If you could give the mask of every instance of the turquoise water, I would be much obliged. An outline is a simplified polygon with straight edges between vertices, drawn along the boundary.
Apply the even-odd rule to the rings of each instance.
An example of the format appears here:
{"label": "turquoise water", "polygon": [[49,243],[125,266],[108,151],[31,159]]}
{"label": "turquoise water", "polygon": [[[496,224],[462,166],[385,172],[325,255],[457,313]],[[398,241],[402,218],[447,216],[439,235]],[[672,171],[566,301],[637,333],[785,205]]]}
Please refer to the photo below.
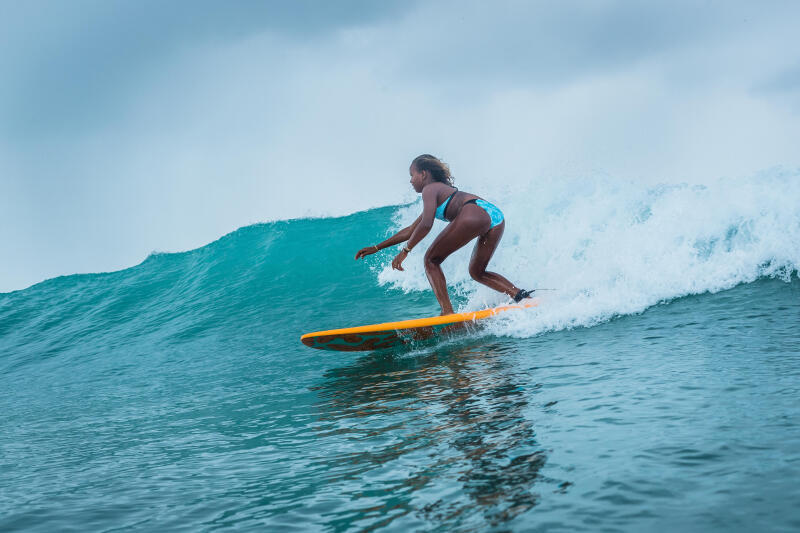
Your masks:
{"label": "turquoise water", "polygon": [[[512,227],[514,206],[506,210],[510,226],[496,262],[531,287],[525,268],[558,291],[543,294],[540,308],[498,321],[479,334],[392,351],[357,354],[314,351],[298,342],[302,332],[434,314],[438,307],[412,254],[405,279],[387,268],[391,253],[353,262],[356,249],[380,240],[419,207],[384,207],[341,218],[297,220],[247,226],[195,251],[154,255],[127,271],[59,277],[0,298],[0,531],[236,530],[648,531],[784,531],[800,529],[800,281],[796,271],[800,228],[795,196],[767,211],[756,197],[754,211],[704,211],[697,225],[675,216],[672,226],[661,223],[671,206],[703,201],[704,190],[681,187],[644,191],[581,220],[582,199],[543,206],[543,226]],[[456,307],[466,309],[499,302],[466,279],[466,252],[448,263]],[[562,227],[560,249],[546,224]]]}

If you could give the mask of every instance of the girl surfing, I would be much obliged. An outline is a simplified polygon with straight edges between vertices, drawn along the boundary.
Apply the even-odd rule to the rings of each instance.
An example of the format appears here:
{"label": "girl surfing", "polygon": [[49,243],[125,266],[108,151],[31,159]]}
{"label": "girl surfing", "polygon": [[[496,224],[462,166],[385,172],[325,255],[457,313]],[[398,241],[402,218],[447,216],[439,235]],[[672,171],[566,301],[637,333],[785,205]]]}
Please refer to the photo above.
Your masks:
{"label": "girl surfing", "polygon": [[517,287],[500,274],[485,270],[503,235],[505,224],[502,212],[494,205],[473,194],[461,191],[454,187],[449,167],[437,158],[424,153],[413,160],[409,170],[412,185],[416,192],[422,194],[423,212],[413,223],[379,244],[363,248],[357,252],[355,259],[360,259],[384,248],[408,241],[392,262],[392,268],[402,271],[402,263],[414,247],[430,232],[435,218],[448,222],[448,226],[438,235],[426,252],[424,258],[425,271],[434,293],[441,307],[442,315],[454,314],[447,290],[445,278],[440,265],[450,254],[464,246],[473,239],[478,238],[469,263],[469,273],[474,280],[507,295],[517,302],[532,295],[534,291],[528,291]]}

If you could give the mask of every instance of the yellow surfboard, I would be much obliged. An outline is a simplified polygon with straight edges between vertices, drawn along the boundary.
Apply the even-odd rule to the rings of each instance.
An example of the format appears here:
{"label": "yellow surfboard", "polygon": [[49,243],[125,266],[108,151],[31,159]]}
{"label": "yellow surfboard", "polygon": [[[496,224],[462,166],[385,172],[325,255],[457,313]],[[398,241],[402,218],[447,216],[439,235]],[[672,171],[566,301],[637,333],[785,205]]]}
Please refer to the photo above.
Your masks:
{"label": "yellow surfboard", "polygon": [[439,334],[467,328],[474,322],[495,316],[500,313],[516,309],[523,309],[537,306],[540,301],[536,298],[530,298],[519,303],[476,311],[416,319],[307,333],[301,336],[301,341],[307,346],[318,349],[341,351],[371,351],[401,345],[414,341],[427,339]]}

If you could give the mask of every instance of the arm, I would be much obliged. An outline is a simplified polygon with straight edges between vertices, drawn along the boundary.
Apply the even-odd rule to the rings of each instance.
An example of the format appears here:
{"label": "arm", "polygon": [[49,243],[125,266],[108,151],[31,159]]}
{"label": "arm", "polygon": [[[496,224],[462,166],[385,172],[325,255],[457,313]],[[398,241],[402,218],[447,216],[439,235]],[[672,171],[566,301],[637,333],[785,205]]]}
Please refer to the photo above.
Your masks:
{"label": "arm", "polygon": [[433,226],[435,212],[437,207],[436,202],[438,188],[428,186],[423,191],[423,213],[417,220],[416,226],[408,239],[408,244],[399,253],[392,262],[392,268],[403,271],[402,262],[407,256],[410,250],[428,234]]}
{"label": "arm", "polygon": [[393,236],[382,242],[377,245],[378,250],[407,241],[418,226],[423,217],[421,214],[411,225],[401,230]]}
{"label": "arm", "polygon": [[396,234],[377,245],[363,248],[357,252],[355,259],[359,259],[368,255],[375,253],[380,250],[403,242],[407,241],[421,221],[423,217],[421,214],[412,224],[396,233]]}
{"label": "arm", "polygon": [[433,226],[436,209],[437,208],[436,201],[438,188],[428,186],[423,192],[423,214],[417,219],[416,226],[412,231],[407,243],[406,249],[411,250],[429,233]]}

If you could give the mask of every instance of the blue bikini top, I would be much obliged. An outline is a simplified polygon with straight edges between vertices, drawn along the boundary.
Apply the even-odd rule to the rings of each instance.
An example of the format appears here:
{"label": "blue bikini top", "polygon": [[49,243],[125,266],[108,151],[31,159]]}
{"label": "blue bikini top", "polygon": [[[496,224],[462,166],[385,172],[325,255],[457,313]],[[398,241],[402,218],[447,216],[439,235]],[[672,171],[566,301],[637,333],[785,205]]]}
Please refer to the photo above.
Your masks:
{"label": "blue bikini top", "polygon": [[454,195],[459,191],[456,187],[456,190],[441,204],[437,208],[435,214],[435,218],[442,220],[446,222],[445,213],[450,201]]}

